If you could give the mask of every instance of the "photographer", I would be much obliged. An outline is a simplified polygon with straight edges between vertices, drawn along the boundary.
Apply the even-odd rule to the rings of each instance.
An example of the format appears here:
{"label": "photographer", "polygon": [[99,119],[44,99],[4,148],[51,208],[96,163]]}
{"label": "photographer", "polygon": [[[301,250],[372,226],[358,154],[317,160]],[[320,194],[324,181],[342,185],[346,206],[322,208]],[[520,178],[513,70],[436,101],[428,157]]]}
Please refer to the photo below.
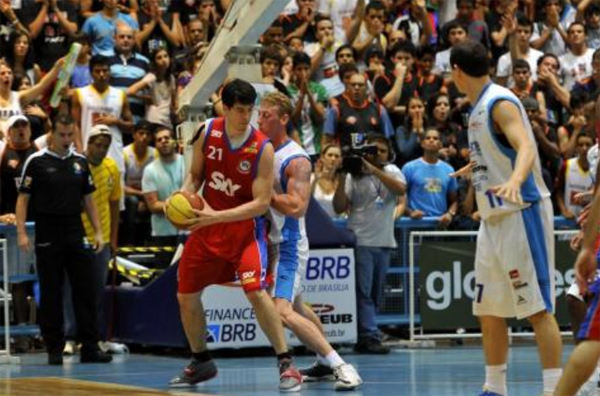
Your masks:
{"label": "photographer", "polygon": [[[390,264],[390,251],[397,246],[394,234],[394,212],[399,196],[405,193],[405,179],[400,170],[389,162],[393,161],[390,142],[382,135],[374,134],[367,137],[367,147],[377,148],[376,154],[371,150],[362,150],[365,154],[359,158],[363,165],[359,172],[346,173],[348,167],[344,166],[339,176],[339,182],[334,195],[333,206],[336,213],[348,212],[348,226],[357,236],[356,258],[357,299],[358,321],[358,341],[354,349],[359,353],[372,354],[389,354],[389,349],[381,344],[381,335],[376,324],[376,313],[382,294],[386,272]],[[346,157],[345,166],[349,162]]]}

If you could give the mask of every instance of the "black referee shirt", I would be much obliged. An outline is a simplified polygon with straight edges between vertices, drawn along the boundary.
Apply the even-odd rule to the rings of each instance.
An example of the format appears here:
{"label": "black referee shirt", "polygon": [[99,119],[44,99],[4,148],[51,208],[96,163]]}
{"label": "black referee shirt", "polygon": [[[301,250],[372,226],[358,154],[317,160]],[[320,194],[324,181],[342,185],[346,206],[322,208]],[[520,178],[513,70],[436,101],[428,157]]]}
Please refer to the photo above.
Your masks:
{"label": "black referee shirt", "polygon": [[30,194],[30,207],[38,215],[54,217],[73,217],[81,215],[84,196],[93,192],[95,188],[86,158],[82,155],[70,150],[64,158],[46,148],[29,157],[25,163],[19,192]]}

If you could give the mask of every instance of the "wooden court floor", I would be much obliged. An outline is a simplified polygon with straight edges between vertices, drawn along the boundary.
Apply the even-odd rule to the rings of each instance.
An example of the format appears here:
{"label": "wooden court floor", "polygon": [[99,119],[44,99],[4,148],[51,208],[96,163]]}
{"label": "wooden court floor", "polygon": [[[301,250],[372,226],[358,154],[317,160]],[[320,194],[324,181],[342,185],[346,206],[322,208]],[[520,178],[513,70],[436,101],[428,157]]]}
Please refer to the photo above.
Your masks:
{"label": "wooden court floor", "polygon": [[[219,371],[218,377],[195,388],[171,390],[167,385],[169,379],[178,374],[187,363],[186,359],[144,354],[117,355],[111,364],[79,364],[77,357],[66,357],[63,367],[47,366],[45,354],[21,354],[22,361],[20,366],[0,365],[0,396],[157,396],[161,395],[196,396],[216,395],[229,396],[282,396],[277,387],[278,374],[274,357],[220,358],[216,360]],[[342,350],[342,356],[350,363],[354,364],[364,380],[363,386],[358,390],[343,394],[361,396],[475,396],[480,392],[484,375],[483,358],[481,348],[476,346],[457,346],[426,349],[395,349],[387,356],[369,356],[352,354],[350,350]],[[542,384],[541,371],[536,348],[530,344],[511,348],[508,369],[509,392],[511,396],[538,396],[542,394]],[[340,394],[333,390],[333,384],[328,382],[304,384],[301,392],[302,396],[319,396]],[[314,359],[309,356],[300,356],[295,359],[299,368],[311,365]],[[569,344],[565,349],[563,361],[567,359],[573,348]]]}
{"label": "wooden court floor", "polygon": [[85,381],[65,378],[48,377],[46,378],[22,378],[6,380],[0,380],[0,395],[9,396],[31,396],[50,395],[73,396],[121,396],[125,395],[130,396],[203,396],[202,394],[196,393],[190,393],[168,392],[153,390],[130,386]]}

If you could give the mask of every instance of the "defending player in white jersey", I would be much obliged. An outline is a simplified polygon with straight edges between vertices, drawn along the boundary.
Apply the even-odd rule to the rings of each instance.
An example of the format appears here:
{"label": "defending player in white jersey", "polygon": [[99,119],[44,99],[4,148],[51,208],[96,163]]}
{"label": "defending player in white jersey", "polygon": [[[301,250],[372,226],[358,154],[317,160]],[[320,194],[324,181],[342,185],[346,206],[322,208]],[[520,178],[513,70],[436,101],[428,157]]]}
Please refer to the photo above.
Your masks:
{"label": "defending player in white jersey", "polygon": [[542,179],[540,162],[534,136],[525,111],[520,101],[511,91],[491,82],[489,76],[489,62],[486,47],[469,40],[453,48],[450,59],[453,80],[459,90],[465,93],[473,107],[469,120],[469,141],[471,165],[455,174],[472,171],[472,179],[482,220],[478,236],[475,263],[476,290],[473,311],[480,321],[483,335],[483,346],[486,364],[486,375],[484,389],[480,396],[507,396],[506,367],[508,351],[508,335],[506,318],[516,317],[530,321],[535,333],[543,371],[544,396],[551,396],[560,377],[562,342],[558,326],[553,313],[555,304],[553,214],[550,195]]}
{"label": "defending player in white jersey", "polygon": [[[352,365],[346,363],[330,345],[317,325],[294,309],[294,300],[299,296],[301,279],[305,269],[309,253],[304,218],[310,198],[310,186],[311,164],[308,154],[286,134],[286,128],[293,112],[293,107],[289,99],[281,92],[272,92],[265,95],[261,101],[258,123],[260,128],[271,140],[275,148],[275,182],[269,215],[271,223],[269,234],[269,268],[273,275],[273,287],[272,294],[277,309],[285,326],[292,330],[303,343],[318,354],[322,371],[335,376],[335,390],[347,390],[356,388],[363,382]],[[302,310],[302,304],[295,305]]]}

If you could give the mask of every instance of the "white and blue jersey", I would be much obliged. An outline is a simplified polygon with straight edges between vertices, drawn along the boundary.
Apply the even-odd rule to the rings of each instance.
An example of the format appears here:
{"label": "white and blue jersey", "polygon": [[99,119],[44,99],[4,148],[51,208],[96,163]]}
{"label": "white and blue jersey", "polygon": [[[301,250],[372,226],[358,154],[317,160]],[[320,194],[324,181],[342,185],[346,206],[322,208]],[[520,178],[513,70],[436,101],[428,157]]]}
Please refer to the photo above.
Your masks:
{"label": "white and blue jersey", "polygon": [[[271,207],[268,215],[271,225],[269,232],[269,241],[271,245],[269,252],[269,260],[273,269],[274,286],[273,291],[273,297],[285,299],[291,302],[299,291],[301,279],[308,259],[308,240],[306,234],[304,215],[298,219],[286,216]],[[310,161],[309,156],[302,147],[292,140],[289,140],[275,150],[274,166],[275,172],[275,193],[287,193],[287,179],[285,175],[287,167],[294,159],[303,158]]]}
{"label": "white and blue jersey", "polygon": [[542,177],[541,165],[537,151],[535,161],[530,175],[522,185],[521,192],[524,201],[522,205],[505,201],[491,193],[490,188],[507,182],[514,171],[517,153],[496,129],[492,116],[492,111],[497,102],[506,100],[514,104],[520,110],[527,133],[527,137],[535,143],[535,138],[526,113],[519,99],[509,90],[501,86],[490,83],[481,93],[470,114],[468,133],[471,160],[476,162],[472,179],[476,194],[477,205],[481,215],[484,220],[492,216],[520,210],[544,198],[551,197]]}
{"label": "white and blue jersey", "polygon": [[537,153],[531,173],[522,185],[521,192],[524,203],[520,204],[506,201],[492,193],[490,189],[508,181],[514,172],[517,153],[510,145],[504,135],[497,131],[492,117],[494,106],[504,100],[513,103],[520,111],[528,138],[535,143],[535,139],[525,111],[519,100],[509,89],[490,83],[484,88],[474,106],[469,121],[469,143],[472,160],[476,162],[472,178],[479,210],[483,219],[478,233],[475,267],[476,291],[472,310],[476,316],[485,316],[526,318],[541,311],[553,312],[555,303],[553,212],[549,193],[542,178],[540,161]]}

